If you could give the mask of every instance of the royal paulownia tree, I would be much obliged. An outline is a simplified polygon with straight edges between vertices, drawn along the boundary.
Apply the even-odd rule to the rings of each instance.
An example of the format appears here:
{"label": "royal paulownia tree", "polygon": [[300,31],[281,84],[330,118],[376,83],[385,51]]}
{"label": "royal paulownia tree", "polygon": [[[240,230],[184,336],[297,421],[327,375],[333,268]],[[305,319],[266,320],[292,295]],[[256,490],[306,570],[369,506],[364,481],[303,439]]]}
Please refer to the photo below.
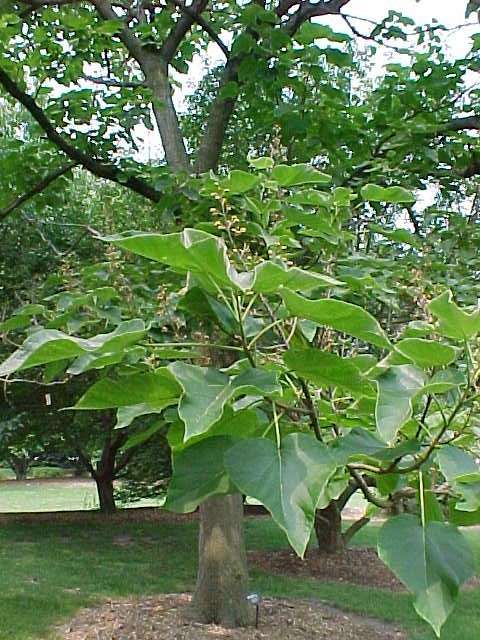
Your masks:
{"label": "royal paulownia tree", "polygon": [[[405,85],[409,96],[429,99],[412,102],[406,114],[401,102],[384,103],[398,117],[401,141],[384,132],[384,111],[378,111],[375,146],[360,146],[356,156],[344,143],[336,154],[337,131],[328,139],[322,134],[332,129],[322,122],[311,148],[296,150],[309,129],[290,134],[305,112],[307,119],[315,119],[315,102],[308,97],[303,110],[298,111],[297,98],[305,83],[294,81],[300,72],[308,72],[315,89],[332,97],[338,89],[329,90],[329,75],[347,75],[353,64],[350,27],[341,35],[322,25],[321,17],[346,12],[349,0],[311,2],[246,3],[168,2],[164,3],[37,2],[3,3],[0,21],[1,37],[0,83],[7,98],[21,104],[38,126],[39,144],[58,152],[45,163],[43,179],[30,185],[27,195],[31,197],[78,165],[98,177],[115,182],[160,205],[172,180],[163,168],[140,162],[125,151],[137,144],[134,128],[140,123],[152,128],[152,115],[163,145],[165,164],[181,187],[190,173],[200,174],[219,167],[227,129],[239,110],[254,110],[261,99],[265,110],[288,94],[294,115],[284,122],[283,138],[294,138],[290,159],[321,162],[325,155],[335,164],[334,183],[345,185],[354,180],[369,180],[372,166],[379,174],[384,164],[403,144],[403,160],[410,163],[411,131],[425,147],[438,140],[454,143],[438,161],[455,170],[454,159],[459,161],[458,174],[476,174],[475,138],[462,132],[479,127],[470,102],[454,100],[454,90],[468,68],[475,68],[477,55],[475,45],[469,57],[455,65],[454,83],[435,94],[433,81],[427,81],[424,91],[412,91],[408,76],[400,69],[392,69],[394,88]],[[241,605],[245,584],[240,538],[238,498],[217,498],[203,503],[200,577],[210,576],[211,581],[200,579],[197,601],[211,604],[201,607],[207,618],[234,623],[245,622],[245,607]],[[218,48],[225,60],[197,135],[195,149],[185,142],[172,96],[172,89],[181,79],[196,52],[204,51],[209,43]],[[343,101],[337,101],[336,129],[347,123],[351,126],[345,141],[360,141],[361,119],[344,118]],[[409,26],[394,14],[367,38],[390,38]],[[442,59],[431,62],[432,74],[445,76]],[[218,368],[235,365],[230,359],[213,354]],[[174,211],[180,228],[186,224],[185,210]],[[3,215],[14,215],[19,194],[6,208]],[[390,196],[377,191],[371,202],[385,202]],[[422,176],[436,172],[438,163],[434,159]],[[298,183],[279,180],[278,184],[287,190]],[[241,310],[233,308],[233,316],[240,324]],[[226,535],[214,537],[219,526]],[[422,63],[419,59],[418,74],[422,76]],[[447,92],[453,99],[441,101]]]}
{"label": "royal paulownia tree", "polygon": [[[355,302],[355,290],[335,273],[327,273],[320,263],[298,266],[325,221],[342,236],[356,202],[380,202],[396,205],[414,200],[406,188],[369,185],[358,194],[344,187],[330,188],[331,178],[308,165],[275,165],[270,158],[256,158],[251,172],[235,170],[222,179],[209,176],[195,182],[205,208],[217,203],[216,221],[170,234],[131,232],[102,238],[104,242],[159,264],[163,282],[177,282],[177,309],[185,316],[186,339],[168,343],[145,328],[138,332],[139,319],[120,324],[114,332],[85,336],[37,327],[0,366],[0,377],[5,378],[65,360],[72,371],[85,361],[104,373],[74,404],[75,412],[116,410],[121,430],[143,415],[159,416],[148,433],[166,428],[173,455],[173,474],[165,508],[186,513],[201,507],[204,518],[200,539],[202,556],[194,600],[199,618],[231,624],[247,624],[245,551],[241,526],[241,492],[263,502],[298,554],[303,557],[314,526],[316,509],[325,507],[351,481],[373,506],[392,511],[401,500],[408,499],[415,505],[408,513],[388,518],[379,535],[379,555],[414,594],[417,611],[439,634],[462,584],[473,574],[472,553],[456,526],[478,523],[480,512],[477,419],[480,366],[478,359],[479,311],[458,306],[447,289],[429,301],[424,316],[388,333],[374,316]],[[124,359],[136,344],[145,350],[145,357],[132,363]],[[304,252],[296,245],[304,239]]]}

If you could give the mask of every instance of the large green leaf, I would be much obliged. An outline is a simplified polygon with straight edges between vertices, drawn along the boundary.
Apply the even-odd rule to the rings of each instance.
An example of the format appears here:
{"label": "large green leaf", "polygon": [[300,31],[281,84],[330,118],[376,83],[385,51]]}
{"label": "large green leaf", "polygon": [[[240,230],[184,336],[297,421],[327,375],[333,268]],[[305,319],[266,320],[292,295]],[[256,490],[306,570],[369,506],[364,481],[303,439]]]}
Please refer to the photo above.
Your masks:
{"label": "large green leaf", "polygon": [[305,184],[313,184],[326,185],[330,183],[332,179],[329,175],[322,173],[311,166],[307,164],[294,164],[292,165],[278,165],[274,167],[271,173],[271,177],[278,182],[281,187],[290,187]]}
{"label": "large green leaf", "polygon": [[310,320],[320,325],[327,326],[383,348],[390,348],[391,345],[385,333],[376,319],[366,311],[359,306],[339,300],[328,298],[317,300],[309,300],[287,289],[281,289],[280,293],[290,313],[300,318]]}
{"label": "large green leaf", "polygon": [[280,450],[272,441],[262,438],[244,440],[236,444],[226,454],[225,458],[227,470],[234,483],[242,492],[255,498],[264,504],[277,524],[283,529],[296,553],[303,557],[314,524],[315,510],[321,494],[338,465],[326,446],[319,442],[310,434],[295,433],[284,437]]}
{"label": "large green leaf", "polygon": [[213,495],[222,495],[233,492],[235,488],[231,482],[225,468],[224,455],[232,446],[234,440],[226,435],[207,438],[180,450],[174,453],[173,460],[173,476],[169,486],[165,508],[174,512],[186,513],[194,511],[202,501]]}
{"label": "large green leaf", "polygon": [[355,394],[368,395],[374,395],[371,384],[363,376],[351,358],[343,358],[331,353],[312,348],[292,349],[284,354],[284,362],[300,376],[314,383],[318,386],[328,386],[344,388]]}
{"label": "large green leaf", "polygon": [[240,170],[232,170],[227,178],[221,181],[221,186],[232,194],[242,194],[257,186],[260,181],[259,177],[253,174]]}
{"label": "large green leaf", "polygon": [[474,473],[480,472],[480,467],[477,463],[472,455],[466,451],[458,447],[451,445],[444,445],[438,451],[436,457],[441,471],[448,482],[453,482],[459,477]]}
{"label": "large green leaf", "polygon": [[143,411],[143,413],[159,411],[168,406],[177,402],[181,393],[181,388],[167,368],[162,368],[152,373],[138,373],[119,377],[115,379],[105,378],[100,380],[90,387],[73,408],[80,410],[96,410],[112,408],[127,407],[144,404],[151,408],[151,411]]}
{"label": "large green leaf", "polygon": [[207,291],[217,292],[217,287],[231,289],[248,288],[253,278],[252,274],[247,274],[242,278],[231,265],[226,252],[226,247],[222,239],[200,230],[188,228],[179,233],[164,234],[137,232],[106,237],[102,239],[109,242],[150,259],[169,265],[173,269],[182,273],[191,272]]}
{"label": "large green leaf", "polygon": [[416,440],[408,440],[395,447],[387,447],[384,441],[375,434],[365,429],[359,428],[353,428],[347,435],[337,438],[334,442],[332,448],[332,452],[335,456],[339,464],[345,464],[352,458],[366,457],[381,461],[391,461],[406,455],[412,455],[416,453],[420,450],[420,443]]}
{"label": "large green leaf", "polygon": [[419,615],[427,621],[439,637],[441,628],[453,609],[461,585],[474,574],[474,560],[468,544],[455,527],[441,522],[429,522],[424,528],[415,516],[406,514],[389,519],[380,530],[378,538],[378,551],[381,558],[415,596],[415,607]]}
{"label": "large green leaf", "polygon": [[361,195],[364,200],[377,202],[398,203],[413,203],[416,199],[412,193],[403,187],[395,186],[386,188],[373,184],[368,184],[361,188]]}
{"label": "large green leaf", "polygon": [[480,332],[480,309],[475,310],[470,313],[467,313],[458,307],[453,300],[452,292],[448,290],[443,293],[439,296],[431,301],[428,307],[431,313],[438,318],[439,324],[439,330],[441,334],[447,337],[462,340],[471,338]]}
{"label": "large green leaf", "polygon": [[257,266],[254,271],[254,280],[252,288],[255,292],[262,293],[269,293],[276,292],[280,286],[284,286],[294,291],[307,291],[316,288],[323,287],[335,287],[342,286],[343,283],[327,275],[320,274],[313,271],[305,271],[296,267],[288,268],[282,263],[277,263],[270,261],[266,261]]}
{"label": "large green leaf", "polygon": [[301,44],[308,45],[313,44],[316,39],[327,39],[333,42],[345,43],[350,41],[351,37],[346,34],[333,31],[330,26],[308,21],[303,23],[299,29],[295,33],[295,40]]}
{"label": "large green leaf", "polygon": [[441,366],[446,366],[452,363],[456,357],[456,350],[452,347],[441,343],[437,341],[418,338],[406,338],[395,344],[395,350],[419,367],[426,368]]}
{"label": "large green leaf", "polygon": [[437,454],[437,461],[441,471],[455,492],[461,496],[462,500],[456,503],[456,509],[460,511],[475,512],[480,510],[480,466],[473,455],[464,450],[452,445],[447,445],[440,448]]}
{"label": "large green leaf", "polygon": [[282,262],[265,261],[256,266],[253,271],[237,272],[230,262],[223,240],[206,232],[195,229],[186,229],[180,233],[166,234],[144,233],[139,232],[106,237],[103,239],[137,254],[165,264],[182,273],[192,273],[203,289],[213,293],[218,293],[218,289],[251,290],[261,293],[269,293],[275,291],[280,286],[287,286],[296,290],[308,290],[318,287],[342,286],[342,283],[329,276],[313,272],[304,271],[296,267],[289,268]]}
{"label": "large green leaf", "polygon": [[100,369],[111,365],[120,363],[123,360],[124,354],[123,352],[116,352],[112,353],[101,354],[91,353],[87,353],[77,358],[67,370],[67,373],[73,375],[77,375],[93,369]]}
{"label": "large green leaf", "polygon": [[77,338],[56,330],[48,329],[36,331],[24,341],[23,345],[8,358],[0,367],[0,376],[6,376],[16,371],[30,368],[48,363],[84,355],[89,352],[94,352],[98,354],[120,351],[137,342],[146,334],[146,329],[142,320],[131,320],[121,323],[113,332],[106,334],[101,334],[89,339]]}
{"label": "large green leaf", "polygon": [[185,424],[185,441],[206,431],[221,418],[226,404],[237,396],[246,394],[268,396],[281,392],[281,388],[278,384],[276,374],[258,369],[249,369],[233,378],[215,369],[201,367],[180,362],[170,364],[169,369],[183,389],[183,393],[178,408],[180,417]]}
{"label": "large green leaf", "polygon": [[185,424],[179,420],[172,425],[169,430],[168,437],[169,443],[172,451],[179,451],[204,439],[216,436],[227,436],[237,439],[235,440],[255,437],[259,437],[264,433],[270,422],[266,414],[259,410],[249,408],[236,411],[230,406],[226,404],[221,418],[206,432],[190,438],[186,444],[184,440],[185,432]]}
{"label": "large green leaf", "polygon": [[425,384],[425,377],[422,371],[411,365],[400,365],[391,367],[377,379],[378,393],[375,414],[378,433],[385,442],[392,443],[400,429],[412,416],[412,400],[423,388]]}

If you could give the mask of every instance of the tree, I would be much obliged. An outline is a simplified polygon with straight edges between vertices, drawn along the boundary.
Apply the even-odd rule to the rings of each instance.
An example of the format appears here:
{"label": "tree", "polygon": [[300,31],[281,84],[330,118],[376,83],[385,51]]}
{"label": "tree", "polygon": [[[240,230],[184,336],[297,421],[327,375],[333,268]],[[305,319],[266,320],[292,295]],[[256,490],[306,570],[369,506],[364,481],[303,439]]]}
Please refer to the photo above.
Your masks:
{"label": "tree", "polygon": [[32,434],[32,430],[28,423],[29,414],[19,413],[9,417],[5,416],[0,421],[0,459],[8,464],[14,473],[16,481],[25,480],[31,465],[39,456],[42,451],[41,447]]}
{"label": "tree", "polygon": [[[177,341],[173,354],[169,344],[127,330],[85,339],[41,329],[33,333],[0,367],[1,377],[58,360],[107,359],[108,373],[88,388],[75,405],[76,411],[118,409],[118,416],[159,414],[156,431],[169,422],[169,438],[173,453],[173,476],[165,506],[184,513],[200,506],[206,517],[201,534],[208,563],[226,565],[212,577],[200,572],[194,600],[202,619],[218,618],[231,625],[246,621],[248,611],[242,596],[245,578],[241,528],[233,531],[224,520],[226,507],[238,518],[240,491],[264,503],[298,555],[303,555],[314,527],[316,507],[329,505],[344,477],[349,477],[375,507],[391,509],[406,496],[415,500],[415,513],[390,517],[380,533],[379,554],[414,594],[416,609],[439,633],[461,585],[473,572],[472,554],[459,532],[446,521],[478,523],[480,471],[474,456],[479,444],[472,418],[478,405],[479,364],[476,346],[480,329],[479,312],[458,307],[447,290],[427,303],[431,322],[408,321],[397,335],[389,335],[369,311],[350,301],[357,294],[342,281],[315,265],[306,269],[287,262],[286,257],[303,260],[306,253],[280,235],[284,218],[278,205],[280,193],[293,204],[285,210],[285,221],[294,216],[294,232],[315,240],[315,219],[327,216],[333,228],[343,220],[358,195],[344,187],[328,189],[329,177],[307,165],[276,165],[268,158],[252,160],[256,172],[232,171],[226,178],[205,177],[198,188],[207,201],[217,201],[220,224],[211,226],[226,239],[197,228],[171,234],[127,233],[103,238],[111,244],[167,266],[190,280],[186,291],[181,280],[179,303],[196,338],[187,360],[177,357],[190,342]],[[406,189],[371,186],[361,191],[364,201],[398,204],[413,197]],[[127,370],[109,365],[140,340],[150,355]],[[280,212],[265,222],[266,238],[277,238],[275,256],[259,238],[259,225],[248,212],[255,201],[260,216],[264,210]],[[329,351],[326,334],[332,344],[354,345],[356,353],[348,356]],[[224,533],[226,529],[234,537],[227,541],[238,553],[226,564]],[[234,352],[233,358],[206,359],[205,344],[212,353]],[[235,208],[238,227],[229,225]],[[443,508],[438,495],[448,502]]]}
{"label": "tree", "polygon": [[[258,94],[267,105],[286,92],[297,93],[304,83],[291,81],[304,65],[314,74],[327,60],[330,65],[348,67],[352,61],[349,53],[330,46],[321,48],[314,45],[316,37],[342,42],[342,37],[311,21],[315,17],[340,13],[349,0],[314,3],[304,2],[279,2],[271,9],[256,3],[246,5],[230,2],[227,9],[200,2],[188,7],[176,2],[163,7],[147,2],[134,8],[98,0],[92,4],[76,5],[34,2],[10,5],[2,17],[2,59],[0,81],[6,93],[26,108],[50,141],[69,161],[78,164],[97,176],[126,186],[153,202],[161,202],[165,193],[164,182],[185,185],[184,175],[192,170],[198,173],[217,168],[228,124],[238,104],[249,103],[255,108]],[[171,95],[170,67],[182,71],[197,49],[204,48],[211,38],[227,58],[197,150],[186,150]],[[118,146],[134,139],[133,127],[142,119],[149,125],[150,104],[162,139],[167,164],[178,177],[173,179],[153,165],[141,166],[129,157],[119,157]],[[456,102],[444,111],[436,111],[437,104],[414,105],[433,117],[434,125],[429,121],[422,138],[435,139],[448,135],[459,141],[460,155],[465,156],[463,128],[477,128],[477,119],[468,116],[451,119]],[[358,172],[365,177],[364,159],[362,148],[354,159],[361,162],[347,171],[338,162],[337,184]],[[380,36],[395,35],[399,16],[394,15],[379,26]],[[390,151],[381,131],[375,149],[381,161]],[[322,157],[324,140],[320,137],[311,158]],[[228,31],[232,45],[228,50],[217,34]],[[42,80],[54,78],[61,86],[59,93]],[[56,175],[60,168],[50,158],[48,176]],[[319,84],[328,81],[329,73],[313,77]],[[28,69],[28,79],[17,76],[19,68]],[[69,46],[63,49],[55,37],[58,33]],[[92,68],[102,70],[94,79],[88,71]],[[359,129],[353,126],[349,134],[356,137]],[[475,174],[474,160],[466,173]],[[350,153],[346,149],[342,162],[350,160]],[[216,567],[212,567],[205,575],[214,575]],[[475,64],[475,52],[468,63]],[[380,112],[376,128],[384,116]],[[343,121],[342,109],[337,111]],[[473,135],[469,142],[475,147]]]}

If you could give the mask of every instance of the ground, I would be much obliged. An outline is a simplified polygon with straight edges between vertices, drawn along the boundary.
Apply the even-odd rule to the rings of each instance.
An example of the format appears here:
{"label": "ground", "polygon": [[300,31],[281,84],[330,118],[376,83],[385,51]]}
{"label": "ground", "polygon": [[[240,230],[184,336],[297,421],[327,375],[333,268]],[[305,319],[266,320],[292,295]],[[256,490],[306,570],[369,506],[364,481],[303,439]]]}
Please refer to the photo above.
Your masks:
{"label": "ground", "polygon": [[[42,479],[31,479],[24,481],[7,480],[1,483],[0,500],[0,513],[23,512],[45,512],[79,510],[80,511],[98,509],[98,499],[95,482],[87,478],[82,479],[72,478],[44,478]],[[154,506],[158,502],[154,500],[143,500],[134,506]]]}
{"label": "ground", "polygon": [[[59,514],[54,520],[47,514],[33,514],[20,519],[14,514],[0,516],[0,584],[2,591],[0,602],[0,638],[7,640],[77,640],[76,636],[58,635],[58,629],[68,624],[78,629],[85,616],[108,616],[112,607],[121,620],[138,614],[138,607],[160,607],[162,594],[191,592],[195,582],[198,523],[195,518],[164,517],[159,510],[136,512],[130,509],[107,521],[94,513]],[[272,606],[272,610],[292,611],[289,606],[299,607],[290,619],[305,621],[309,610],[314,617],[315,632],[309,638],[320,638],[317,624],[338,626],[341,622],[332,619],[325,603],[342,609],[343,624],[358,623],[356,618],[344,618],[353,612],[388,622],[387,631],[398,628],[404,629],[406,640],[434,640],[433,632],[415,615],[409,594],[382,585],[368,555],[365,562],[357,562],[356,581],[339,575],[314,578],[298,571],[292,575],[277,572],[274,566],[278,554],[289,553],[284,536],[268,517],[248,517],[246,521],[247,546],[251,554],[251,590],[262,594],[265,601],[263,612],[264,617],[271,598],[278,598],[284,605]],[[455,612],[445,627],[441,640],[478,640],[480,636],[480,589],[474,585],[462,593]],[[374,523],[359,534],[354,543],[362,548],[374,546],[379,523]],[[467,533],[474,546],[478,565],[480,569],[480,532],[472,530]],[[41,484],[36,497],[38,509],[46,508],[42,502],[43,488]],[[357,639],[375,638],[369,626],[367,636],[356,628]],[[118,633],[117,640],[138,640]],[[269,559],[271,567],[254,560],[260,558]],[[228,638],[213,628],[215,638]],[[8,488],[0,483],[0,499]],[[364,578],[358,580],[358,566],[364,571]],[[93,608],[95,614],[78,612]],[[198,626],[195,640],[202,640]],[[250,640],[249,636],[237,636],[238,640]],[[95,640],[111,640],[95,635]]]}
{"label": "ground", "polygon": [[267,598],[262,601],[259,613],[258,626],[245,629],[226,629],[218,626],[195,623],[188,614],[188,608],[191,598],[189,594],[168,594],[163,596],[125,601],[110,602],[100,607],[83,611],[59,632],[65,640],[111,640],[115,639],[144,640],[219,640],[310,640],[314,637],[318,640],[405,640],[405,634],[387,623],[343,612],[311,600]]}

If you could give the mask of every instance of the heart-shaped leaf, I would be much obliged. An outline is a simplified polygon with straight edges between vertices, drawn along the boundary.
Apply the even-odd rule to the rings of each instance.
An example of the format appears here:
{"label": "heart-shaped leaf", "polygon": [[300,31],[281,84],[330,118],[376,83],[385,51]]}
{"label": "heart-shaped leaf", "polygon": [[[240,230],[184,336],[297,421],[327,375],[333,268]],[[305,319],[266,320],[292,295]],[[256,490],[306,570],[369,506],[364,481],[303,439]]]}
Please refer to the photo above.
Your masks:
{"label": "heart-shaped leaf", "polygon": [[248,369],[239,375],[232,377],[212,368],[205,368],[180,362],[176,362],[169,365],[169,369],[183,389],[183,393],[178,406],[179,415],[185,424],[185,441],[206,431],[221,418],[226,404],[237,396],[246,394],[266,396],[281,392],[281,388],[278,384],[276,374],[258,369]]}
{"label": "heart-shaped leaf", "polygon": [[415,608],[420,616],[432,626],[435,632],[439,637],[441,628],[452,610],[461,585],[474,574],[474,562],[472,553],[466,541],[456,528],[448,524],[432,521],[423,528],[417,516],[405,514],[390,519],[381,527],[378,538],[378,552],[380,557],[403,583],[415,596]]}
{"label": "heart-shaped leaf", "polygon": [[226,454],[225,459],[227,470],[234,483],[242,492],[259,500],[270,512],[276,523],[285,531],[290,543],[298,555],[303,557],[314,524],[315,512],[320,496],[338,465],[325,445],[319,442],[311,434],[295,433],[287,436],[282,441],[281,448],[277,448],[274,442],[264,438],[248,439],[235,444]]}
{"label": "heart-shaped leaf", "polygon": [[391,348],[391,345],[385,333],[376,319],[362,308],[356,305],[339,300],[328,298],[316,300],[309,300],[287,289],[282,289],[280,293],[290,313],[300,318],[310,320],[320,325],[329,327],[383,348]]}

